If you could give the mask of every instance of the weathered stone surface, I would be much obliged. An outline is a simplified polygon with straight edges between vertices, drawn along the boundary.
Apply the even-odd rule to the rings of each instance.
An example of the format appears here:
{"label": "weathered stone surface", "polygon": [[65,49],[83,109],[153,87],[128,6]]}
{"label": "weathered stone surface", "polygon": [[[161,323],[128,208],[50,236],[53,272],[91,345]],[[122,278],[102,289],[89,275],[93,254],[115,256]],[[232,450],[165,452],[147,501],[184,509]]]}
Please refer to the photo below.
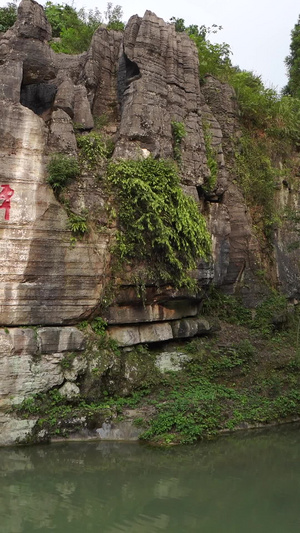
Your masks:
{"label": "weathered stone surface", "polygon": [[144,305],[141,303],[136,305],[118,306],[111,306],[105,315],[105,318],[108,324],[128,324],[144,322],[149,322],[166,321],[188,316],[195,316],[198,312],[198,302],[187,300],[175,300],[165,305],[154,304],[152,305]]}
{"label": "weathered stone surface", "polygon": [[72,358],[72,360],[70,368],[68,368],[64,369],[64,377],[70,382],[76,381],[77,378],[84,373],[88,366],[88,362],[86,358],[79,355],[80,356]]}
{"label": "weathered stone surface", "polygon": [[[236,147],[236,141],[241,134],[237,116],[238,110],[234,90],[229,86],[212,77],[208,76],[202,90],[206,103],[203,112],[211,120],[212,134],[212,142],[216,147],[219,139],[223,140],[220,149],[219,172],[216,193],[221,192],[221,204],[219,208],[213,204],[210,208],[210,224],[213,240],[214,264],[215,275],[214,282],[227,292],[232,293],[238,292],[243,299],[245,304],[254,307],[263,299],[267,292],[267,288],[261,281],[256,272],[267,267],[271,278],[275,279],[271,255],[266,258],[252,226],[252,220],[241,191],[239,188],[234,170],[234,155]],[[215,200],[212,194],[211,201]]]}
{"label": "weathered stone surface", "polygon": [[51,114],[50,129],[50,135],[48,145],[48,147],[51,151],[56,152],[65,153],[72,156],[77,156],[77,146],[76,139],[71,118],[66,112],[61,109],[58,109]]}
{"label": "weathered stone surface", "polygon": [[286,183],[282,183],[277,195],[277,205],[279,213],[285,213],[274,233],[274,240],[273,242],[275,250],[276,264],[277,273],[281,288],[286,295],[293,301],[298,302],[300,299],[300,280],[299,257],[299,224],[292,218],[300,211],[299,186],[297,182],[292,187]]}
{"label": "weathered stone surface", "polygon": [[206,319],[196,317],[198,318],[188,318],[180,320],[175,320],[168,322],[158,322],[150,324],[142,324],[138,326],[129,326],[125,327],[119,326],[112,326],[108,328],[108,333],[111,338],[117,341],[120,346],[129,346],[141,343],[151,343],[160,342],[177,338],[188,338],[196,335],[207,334],[212,328]]}
{"label": "weathered stone surface", "polygon": [[216,286],[221,286],[226,277],[230,259],[230,243],[229,239],[231,231],[230,219],[228,209],[224,204],[218,203],[212,203],[210,207],[210,212],[209,225],[212,236],[213,270],[214,268],[213,281]]}
{"label": "weathered stone surface", "polygon": [[108,329],[108,333],[111,338],[117,341],[120,346],[129,346],[141,343],[146,343],[159,342],[169,340],[173,338],[172,329],[169,323],[152,323],[154,324],[135,326],[129,326],[125,327],[119,326],[113,326]]}
{"label": "weathered stone surface", "polygon": [[81,352],[85,347],[85,340],[82,332],[73,327],[55,328],[18,328],[0,329],[0,408],[13,403],[19,403],[25,398],[33,394],[46,391],[63,383],[64,379],[74,382],[87,366],[86,359],[77,357],[73,358],[71,368],[64,369],[61,363],[66,353]]}
{"label": "weathered stone surface", "polygon": [[155,365],[159,371],[163,373],[170,371],[180,371],[185,363],[191,359],[186,354],[182,353],[175,351],[177,352],[164,352],[158,355],[155,362]]}
{"label": "weathered stone surface", "polygon": [[40,41],[50,40],[52,36],[52,30],[51,26],[47,20],[44,13],[43,8],[38,3],[33,0],[23,0],[20,4],[18,11],[18,19],[15,26],[17,30],[19,36],[22,37],[42,40]]}
{"label": "weathered stone surface", "polygon": [[7,446],[14,445],[19,442],[26,441],[26,438],[30,437],[32,430],[36,424],[37,419],[24,420],[4,414],[0,412],[0,446]]}
{"label": "weathered stone surface", "polygon": [[67,352],[65,351],[73,352],[82,351],[85,349],[86,341],[82,332],[74,327],[66,327],[62,328],[58,327],[44,327],[36,330],[40,353],[44,354],[56,352]]}
{"label": "weathered stone surface", "polygon": [[95,116],[100,116],[104,114],[112,120],[117,120],[119,115],[118,106],[117,86],[118,62],[122,46],[123,32],[109,31],[99,26],[93,37],[90,49],[87,53],[83,74],[86,84],[88,98],[91,104],[92,111]]}
{"label": "weathered stone surface", "polygon": [[96,433],[101,440],[126,441],[136,441],[143,430],[133,425],[132,421],[127,420],[120,422],[104,422],[101,428],[96,429]]}
{"label": "weathered stone surface", "polygon": [[197,335],[204,335],[209,333],[211,329],[211,325],[206,319],[201,317],[195,318],[188,318],[171,322],[172,331],[173,335],[173,338],[186,338],[193,337]]}
{"label": "weathered stone surface", "polygon": [[74,97],[75,98],[74,103],[74,122],[79,129],[84,129],[91,130],[94,126],[94,122],[89,102],[87,96],[87,91],[84,85],[79,85],[74,88],[75,92]]}
{"label": "weathered stone surface", "polygon": [[141,149],[148,149],[153,156],[169,158],[173,156],[172,121],[184,123],[187,134],[182,143],[182,170],[183,182],[190,185],[200,185],[208,172],[206,160],[200,108],[201,97],[198,72],[198,60],[196,47],[185,33],[175,33],[175,25],[169,25],[148,10],[142,19],[136,16],[131,18],[125,31],[124,40],[124,53],[120,67],[123,76],[119,83],[121,103],[121,122],[115,152],[115,157],[139,157]]}
{"label": "weathered stone surface", "polygon": [[0,65],[0,100],[6,100],[11,101],[15,103],[19,103],[20,99],[20,91],[23,73],[23,66],[21,61],[15,61],[11,63],[7,61]]}
{"label": "weathered stone surface", "polygon": [[67,77],[59,86],[55,99],[54,105],[54,109],[61,109],[70,116],[73,120],[74,114],[75,90],[73,82]]}
{"label": "weathered stone surface", "polygon": [[5,220],[3,208],[0,213],[0,226],[2,230],[1,251],[0,323],[5,325],[59,323],[83,316],[95,307],[102,290],[101,278],[106,260],[107,249],[93,246],[85,239],[77,243],[75,247],[70,246],[71,233],[68,227],[68,218],[64,209],[55,199],[50,188],[45,182],[45,162],[43,154],[46,142],[46,130],[44,121],[30,110],[18,104],[9,105],[5,104],[2,109],[2,118],[0,126],[0,134],[3,141],[0,148],[2,183],[7,183],[13,191],[9,220]]}
{"label": "weathered stone surface", "polygon": [[59,388],[59,391],[60,395],[68,399],[71,399],[75,397],[80,395],[80,390],[78,386],[74,383],[70,382],[65,382],[62,387]]}

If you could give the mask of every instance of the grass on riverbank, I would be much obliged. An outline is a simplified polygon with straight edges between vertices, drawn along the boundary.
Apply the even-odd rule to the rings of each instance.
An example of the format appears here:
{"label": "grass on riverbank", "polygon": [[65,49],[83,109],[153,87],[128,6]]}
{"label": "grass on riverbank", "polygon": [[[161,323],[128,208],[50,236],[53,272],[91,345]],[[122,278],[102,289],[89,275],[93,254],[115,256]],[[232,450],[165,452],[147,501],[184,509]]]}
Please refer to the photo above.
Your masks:
{"label": "grass on riverbank", "polygon": [[[296,341],[293,328],[280,333],[266,334],[251,328],[223,321],[219,333],[213,337],[199,338],[173,346],[172,351],[186,352],[188,359],[180,372],[170,371],[163,374],[156,372],[150,375],[141,383],[140,388],[127,397],[110,397],[106,395],[104,400],[91,402],[83,398],[67,400],[54,390],[27,400],[17,409],[20,416],[27,417],[39,417],[38,429],[46,429],[49,436],[66,436],[82,427],[82,418],[89,429],[101,426],[102,421],[109,419],[113,421],[123,420],[125,409],[137,409],[138,414],[134,423],[142,429],[141,439],[158,444],[173,444],[192,443],[200,439],[211,438],[220,432],[276,423],[296,419],[300,413],[300,363],[296,356]],[[144,349],[144,358],[148,354]],[[146,415],[140,415],[141,410]]]}

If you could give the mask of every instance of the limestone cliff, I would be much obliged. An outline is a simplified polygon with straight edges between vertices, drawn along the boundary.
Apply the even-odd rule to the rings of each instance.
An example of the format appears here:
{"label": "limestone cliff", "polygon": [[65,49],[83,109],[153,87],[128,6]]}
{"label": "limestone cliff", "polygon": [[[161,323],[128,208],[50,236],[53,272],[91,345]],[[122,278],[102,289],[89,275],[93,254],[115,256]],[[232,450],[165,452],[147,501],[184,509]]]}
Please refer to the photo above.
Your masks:
{"label": "limestone cliff", "polygon": [[[299,269],[296,256],[287,255],[285,242],[293,239],[284,226],[276,239],[274,255],[266,259],[251,224],[251,218],[236,180],[232,160],[239,133],[238,111],[233,89],[209,76],[203,88],[199,84],[197,51],[191,39],[149,11],[141,18],[135,15],[129,21],[124,33],[98,27],[88,51],[75,57],[55,53],[49,46],[51,28],[40,5],[33,0],[23,0],[19,6],[17,23],[1,37],[0,44],[0,143],[2,199],[0,214],[1,248],[0,324],[3,328],[0,359],[0,406],[7,406],[15,397],[19,401],[34,393],[75,381],[85,371],[80,363],[71,379],[58,367],[64,352],[82,351],[84,343],[81,333],[72,326],[100,314],[108,321],[110,336],[124,346],[193,336],[209,330],[210,326],[197,317],[204,291],[212,283],[229,293],[239,292],[248,304],[255,305],[266,291],[257,273],[267,265],[273,283],[281,285],[288,297],[297,297],[299,290]],[[88,212],[89,232],[80,239],[69,241],[72,237],[66,206],[57,199],[47,181],[47,165],[53,152],[78,157],[75,130],[91,131],[104,113],[108,121],[103,128],[114,144],[113,159],[151,156],[155,158],[172,158],[174,153],[172,122],[185,123],[186,135],[182,142],[181,179],[183,190],[194,198],[205,215],[212,236],[213,254],[210,263],[200,262],[194,275],[203,291],[195,295],[176,290],[170,285],[156,286],[146,279],[144,302],[139,298],[130,276],[130,268],[120,276],[117,292],[110,296],[110,305],[104,309],[103,302],[111,276],[111,251],[116,225],[110,221],[108,195],[95,175],[87,169],[67,190],[68,209],[75,213]],[[205,128],[208,124],[218,164],[217,182],[208,193],[204,185],[210,174],[205,143]],[[8,416],[3,414],[0,420],[0,442],[14,442]],[[22,420],[17,437],[31,428]],[[23,326],[39,326],[38,331],[19,329]],[[282,195],[281,202],[291,201]]]}

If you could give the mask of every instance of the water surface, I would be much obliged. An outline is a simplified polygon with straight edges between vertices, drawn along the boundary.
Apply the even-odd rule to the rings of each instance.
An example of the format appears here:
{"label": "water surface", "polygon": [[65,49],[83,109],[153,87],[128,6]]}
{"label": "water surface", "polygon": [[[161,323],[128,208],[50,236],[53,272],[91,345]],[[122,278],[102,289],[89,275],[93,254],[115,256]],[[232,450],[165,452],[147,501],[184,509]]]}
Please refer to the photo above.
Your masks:
{"label": "water surface", "polygon": [[179,533],[191,532],[206,533],[300,533],[300,428],[295,426],[286,427],[280,429],[221,438],[216,441],[198,444],[194,446],[165,449],[153,448],[140,444],[108,443],[102,442],[64,443],[26,448],[0,448],[0,533],[26,533],[55,531],[61,533],[83,533],[87,532],[116,533],[154,533],[158,532]]}

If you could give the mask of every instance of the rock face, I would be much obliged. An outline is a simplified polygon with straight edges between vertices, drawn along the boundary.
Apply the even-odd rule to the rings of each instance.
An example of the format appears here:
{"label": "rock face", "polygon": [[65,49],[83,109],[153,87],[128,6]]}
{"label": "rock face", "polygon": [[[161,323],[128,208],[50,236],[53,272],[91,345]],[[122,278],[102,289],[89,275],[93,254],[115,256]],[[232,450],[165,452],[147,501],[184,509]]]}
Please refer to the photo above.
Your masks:
{"label": "rock face", "polygon": [[[1,171],[0,208],[1,251],[0,320],[1,329],[0,378],[0,409],[19,402],[33,394],[57,387],[66,398],[76,397],[87,385],[80,382],[89,364],[79,355],[85,348],[84,336],[74,325],[100,314],[108,321],[110,337],[125,347],[141,343],[159,342],[209,333],[211,327],[204,318],[198,316],[202,294],[212,282],[228,293],[238,292],[250,306],[255,306],[265,292],[257,273],[266,263],[270,268],[273,280],[282,286],[286,296],[299,299],[299,266],[296,252],[288,253],[287,248],[298,236],[297,230],[291,233],[288,222],[279,229],[274,241],[275,254],[266,260],[252,228],[250,216],[236,181],[232,164],[235,142],[239,135],[238,111],[233,89],[210,76],[201,88],[199,83],[197,51],[191,39],[149,11],[141,18],[135,15],[129,21],[124,33],[98,27],[88,51],[78,55],[57,54],[50,48],[51,28],[40,5],[33,0],[22,0],[18,10],[18,21],[0,39],[0,149]],[[194,198],[205,215],[212,236],[213,254],[209,264],[201,262],[194,274],[203,292],[194,296],[185,291],[176,291],[170,286],[157,287],[146,282],[144,301],[139,298],[129,270],[123,272],[117,292],[107,297],[111,274],[111,247],[115,230],[115,223],[108,224],[110,204],[98,176],[88,168],[69,187],[64,202],[58,201],[47,181],[47,165],[52,154],[56,152],[78,158],[76,131],[89,132],[102,119],[104,130],[114,143],[113,158],[174,158],[174,123],[185,124],[186,135],[181,144],[181,178],[183,191]],[[0,443],[10,443],[29,434],[36,422],[18,420],[0,412]],[[81,238],[73,238],[68,213],[78,215],[88,211],[90,230]],[[217,181],[209,192],[205,185],[210,176],[205,137],[207,130],[216,156],[218,167]],[[297,195],[283,187],[279,201],[283,207],[297,201]],[[72,368],[62,366],[66,353],[72,356]],[[120,364],[115,361],[107,362],[104,356],[107,373]],[[128,377],[133,372],[124,362]],[[110,304],[103,312],[103,303],[108,300]],[[33,331],[22,326],[38,326]]]}
{"label": "rock face", "polygon": [[[14,328],[0,331],[1,346],[0,363],[0,380],[1,384],[0,395],[0,407],[10,406],[12,402],[15,404],[20,403],[26,398],[33,394],[46,391],[63,383],[66,379],[71,380],[67,370],[67,378],[65,377],[63,368],[60,364],[66,352],[79,353],[85,349],[85,342],[83,334],[74,327],[57,328],[46,327],[48,328],[29,329]],[[75,380],[82,371],[82,367],[78,366]]]}
{"label": "rock face", "polygon": [[147,11],[142,19],[136,16],[130,19],[124,35],[124,50],[120,67],[125,70],[122,92],[122,110],[118,141],[115,152],[117,157],[136,157],[141,149],[147,149],[154,157],[173,158],[172,122],[184,122],[187,133],[183,149],[183,182],[194,186],[202,184],[207,171],[201,112],[201,96],[199,83],[197,51],[186,34],[175,33],[175,26],[167,24],[161,19],[157,18],[152,12]]}
{"label": "rock face", "polygon": [[[154,157],[171,158],[174,153],[173,123],[184,123],[187,135],[182,141],[182,183],[186,193],[192,195],[209,214],[208,220],[213,238],[213,261],[210,265],[200,264],[195,276],[203,287],[212,282],[233,293],[242,280],[251,285],[251,296],[259,291],[259,283],[254,280],[253,273],[259,266],[259,247],[251,229],[251,221],[233,176],[226,166],[226,159],[232,156],[234,137],[238,134],[237,112],[233,90],[210,77],[201,91],[199,83],[197,51],[192,41],[183,33],[176,33],[173,25],[168,24],[148,10],[143,18],[135,16],[130,19],[124,34],[98,27],[88,52],[75,56],[54,53],[47,42],[51,39],[51,30],[41,6],[32,0],[23,0],[20,5],[17,24],[3,35],[0,44],[1,73],[0,92],[2,99],[0,128],[1,146],[2,198],[9,208],[1,210],[2,248],[1,260],[0,323],[4,325],[42,324],[47,325],[76,323],[92,314],[99,306],[109,275],[111,233],[91,230],[81,241],[72,239],[66,209],[55,197],[47,182],[46,166],[51,153],[58,152],[78,157],[73,123],[85,131],[94,127],[94,117],[105,115],[109,122],[108,131],[114,131],[114,158],[136,158],[149,153]],[[116,302],[105,314],[109,323],[118,324],[179,319],[197,314],[198,303],[187,294],[161,294],[149,287],[146,306],[136,303],[132,282],[124,278]],[[98,183],[87,173],[82,182],[73,186],[70,207],[79,214],[84,209],[94,213],[99,209],[105,210],[105,198]],[[209,128],[212,145],[217,155],[219,177],[213,191],[204,194],[203,186],[210,173],[206,160],[205,128]]]}

